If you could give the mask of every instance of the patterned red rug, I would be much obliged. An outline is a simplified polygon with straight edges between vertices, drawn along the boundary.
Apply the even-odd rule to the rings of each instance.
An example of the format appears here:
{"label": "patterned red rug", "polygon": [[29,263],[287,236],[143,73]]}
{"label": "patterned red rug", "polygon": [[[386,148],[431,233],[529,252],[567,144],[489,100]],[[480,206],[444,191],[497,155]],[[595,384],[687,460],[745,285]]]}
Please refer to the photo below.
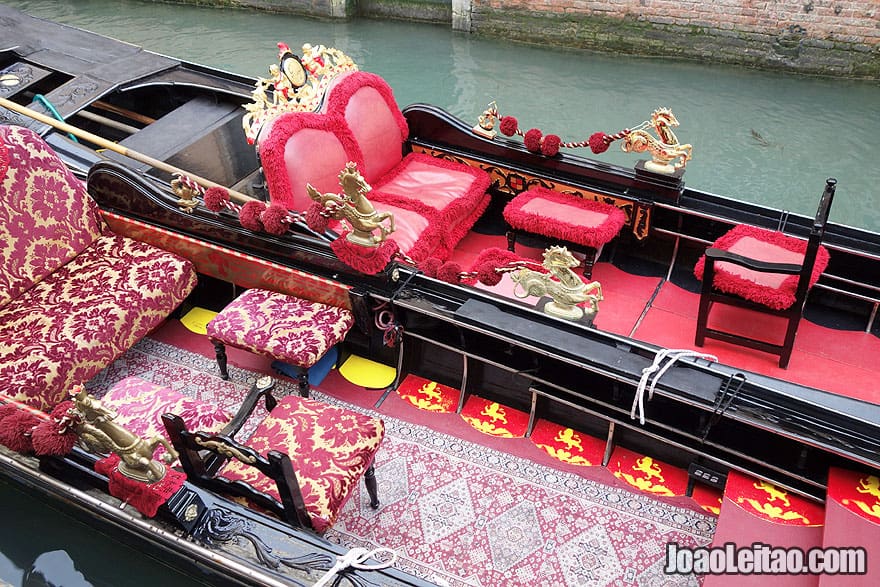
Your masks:
{"label": "patterned red rug", "polygon": [[[697,585],[694,577],[665,576],[662,571],[666,544],[672,540],[683,546],[707,545],[713,539],[715,517],[653,499],[648,495],[605,485],[382,414],[388,432],[375,461],[381,506],[377,511],[370,508],[361,485],[326,538],[349,547],[382,545],[398,551],[400,568],[440,584],[458,587],[556,585]],[[214,359],[146,338],[95,378],[88,387],[98,395],[122,378],[134,375],[234,409],[258,374],[232,367],[230,382],[218,378]],[[278,394],[295,393],[295,382],[280,380]],[[343,402],[317,392],[314,396],[334,404]],[[369,411],[346,403],[348,408],[363,412]]]}

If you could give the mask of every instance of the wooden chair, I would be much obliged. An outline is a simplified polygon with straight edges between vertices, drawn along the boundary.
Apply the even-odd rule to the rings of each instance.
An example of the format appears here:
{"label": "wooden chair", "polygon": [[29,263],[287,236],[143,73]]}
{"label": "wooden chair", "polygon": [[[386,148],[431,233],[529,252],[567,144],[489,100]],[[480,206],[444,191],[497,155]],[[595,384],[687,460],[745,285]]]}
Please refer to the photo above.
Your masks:
{"label": "wooden chair", "polygon": [[363,477],[372,508],[379,507],[373,459],[385,434],[382,420],[314,400],[292,395],[276,401],[270,393],[275,381],[266,376],[254,386],[228,430],[239,429],[253,411],[260,397],[264,397],[269,415],[261,422],[245,444],[227,435],[188,430],[182,418],[166,412],[162,417],[170,439],[180,456],[180,461],[189,481],[257,508],[269,511],[287,523],[323,534],[334,522],[353,491],[358,480]]}
{"label": "wooden chair", "polygon": [[[779,232],[746,225],[739,225],[720,238],[708,249],[695,267],[695,274],[702,284],[695,340],[696,346],[702,346],[708,337],[779,355],[779,366],[784,369],[788,365],[807,294],[826,267],[829,259],[828,251],[821,244],[837,183],[835,179],[828,178],[809,236],[806,241]],[[776,344],[707,326],[709,313],[714,302],[731,305],[782,317],[788,322],[782,344]]]}

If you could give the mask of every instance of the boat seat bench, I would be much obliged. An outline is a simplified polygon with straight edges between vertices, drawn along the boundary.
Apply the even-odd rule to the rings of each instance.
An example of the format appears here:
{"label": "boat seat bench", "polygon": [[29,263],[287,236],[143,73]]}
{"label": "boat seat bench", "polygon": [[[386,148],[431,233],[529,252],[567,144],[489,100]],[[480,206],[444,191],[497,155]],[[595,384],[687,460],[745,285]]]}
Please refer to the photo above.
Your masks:
{"label": "boat seat bench", "polygon": [[582,264],[584,277],[590,279],[595,260],[601,253],[602,247],[615,237],[626,222],[626,214],[615,205],[561,193],[536,186],[514,197],[506,206],[502,214],[511,228],[507,233],[509,251],[514,252],[518,233],[535,234],[553,241],[559,241],[571,245],[573,249],[585,254]]}
{"label": "boat seat bench", "polygon": [[248,290],[230,303],[207,324],[207,335],[214,345],[221,378],[228,379],[227,357],[225,349],[227,345],[294,365],[298,373],[299,392],[302,397],[309,397],[308,369],[315,365],[331,348],[342,341],[354,322],[353,314],[349,310],[276,292],[256,288]]}

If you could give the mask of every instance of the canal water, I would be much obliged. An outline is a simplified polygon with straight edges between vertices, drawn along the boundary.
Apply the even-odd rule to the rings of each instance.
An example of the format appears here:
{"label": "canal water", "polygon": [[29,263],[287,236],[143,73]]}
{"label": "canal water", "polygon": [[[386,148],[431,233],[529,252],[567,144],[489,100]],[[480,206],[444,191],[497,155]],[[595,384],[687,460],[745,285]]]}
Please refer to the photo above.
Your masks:
{"label": "canal water", "polygon": [[[880,130],[880,83],[799,76],[755,71],[704,63],[636,58],[518,45],[500,40],[486,40],[451,30],[449,26],[360,19],[344,23],[233,9],[222,9],[127,0],[0,0],[34,14],[111,36],[162,53],[251,76],[267,76],[267,67],[276,57],[276,41],[285,41],[296,50],[304,43],[332,45],[349,54],[362,69],[384,76],[394,89],[400,105],[429,101],[472,123],[493,99],[503,114],[516,116],[522,128],[538,128],[570,142],[585,140],[596,130],[611,134],[645,121],[656,107],[669,106],[679,120],[678,140],[693,145],[694,159],[688,164],[684,179],[690,187],[812,216],[827,177],[834,176],[840,181],[831,217],[834,222],[880,231],[880,169],[877,164]],[[588,149],[578,149],[578,154],[632,167],[639,155],[622,153],[616,143],[605,153],[594,157]]]}
{"label": "canal water", "polygon": [[[598,130],[611,134],[646,120],[655,107],[670,107],[682,125],[676,130],[680,140],[694,145],[694,155],[684,177],[690,187],[812,215],[827,176],[838,177],[839,186],[831,216],[835,222],[880,231],[880,172],[876,163],[880,125],[880,83],[804,77],[691,62],[664,61],[515,45],[504,41],[474,38],[444,26],[361,19],[344,23],[246,11],[124,0],[0,0],[32,14],[118,38],[157,52],[251,76],[264,76],[276,55],[276,41],[285,41],[295,49],[306,43],[334,46],[349,54],[363,70],[375,72],[389,81],[401,106],[421,101],[436,104],[473,123],[489,102],[496,101],[502,114],[516,116],[522,126],[560,135],[564,141],[582,141]],[[185,579],[74,521],[45,509],[45,505],[0,482],[0,585],[116,585],[187,584]],[[638,157],[620,152],[614,145],[597,160],[631,166]],[[34,567],[69,573],[53,583],[33,571]]]}

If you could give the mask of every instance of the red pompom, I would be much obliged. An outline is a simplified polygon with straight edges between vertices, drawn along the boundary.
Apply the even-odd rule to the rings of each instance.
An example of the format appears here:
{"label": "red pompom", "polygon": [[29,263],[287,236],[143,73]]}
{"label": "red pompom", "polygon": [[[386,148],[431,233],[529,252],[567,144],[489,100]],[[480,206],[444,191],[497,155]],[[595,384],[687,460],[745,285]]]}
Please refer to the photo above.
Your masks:
{"label": "red pompom", "polygon": [[261,219],[266,231],[271,234],[278,235],[284,234],[287,230],[287,224],[283,221],[288,217],[288,212],[286,208],[277,204],[270,204],[266,210],[262,215]]}
{"label": "red pompom", "polygon": [[516,118],[512,116],[503,116],[500,121],[499,129],[501,133],[507,136],[512,136],[517,133],[518,127],[518,122]]}
{"label": "red pompom", "polygon": [[32,431],[42,420],[36,415],[24,410],[16,410],[16,412],[6,415],[0,423],[0,443],[12,450],[18,452],[31,452],[33,449],[31,438]]}
{"label": "red pompom", "polygon": [[435,257],[431,257],[419,263],[419,267],[422,272],[429,277],[436,278],[442,261]]}
{"label": "red pompom", "polygon": [[76,443],[78,437],[75,431],[63,426],[58,420],[54,419],[42,422],[34,428],[32,436],[32,443],[34,452],[38,455],[63,455],[68,454]]}
{"label": "red pompom", "polygon": [[503,275],[495,270],[495,265],[489,261],[480,265],[477,270],[477,277],[478,281],[490,287],[498,284],[502,279]]}
{"label": "red pompom", "polygon": [[210,211],[218,212],[224,208],[229,199],[228,191],[224,188],[215,186],[207,189],[203,196],[205,205]]}
{"label": "red pompom", "polygon": [[610,141],[604,132],[596,132],[591,135],[589,139],[589,145],[593,153],[598,154],[605,152],[608,148]]}
{"label": "red pompom", "polygon": [[524,145],[529,151],[536,152],[540,152],[542,135],[542,132],[538,129],[533,128],[526,132],[524,136]]}
{"label": "red pompom", "polygon": [[442,264],[437,271],[437,278],[445,282],[452,283],[459,283],[461,278],[460,275],[462,271],[461,266],[457,263],[451,261]]}
{"label": "red pompom", "polygon": [[243,205],[239,214],[239,220],[242,226],[250,230],[256,231],[260,231],[264,229],[263,225],[260,219],[261,215],[266,209],[265,205],[262,201],[251,200]]}
{"label": "red pompom", "polygon": [[324,208],[320,203],[313,202],[306,211],[306,223],[309,228],[317,232],[322,233],[328,229],[329,219],[323,214]]}
{"label": "red pompom", "polygon": [[550,134],[545,136],[541,142],[541,153],[548,157],[552,157],[558,154],[561,144],[561,140],[559,136],[554,134]]}

